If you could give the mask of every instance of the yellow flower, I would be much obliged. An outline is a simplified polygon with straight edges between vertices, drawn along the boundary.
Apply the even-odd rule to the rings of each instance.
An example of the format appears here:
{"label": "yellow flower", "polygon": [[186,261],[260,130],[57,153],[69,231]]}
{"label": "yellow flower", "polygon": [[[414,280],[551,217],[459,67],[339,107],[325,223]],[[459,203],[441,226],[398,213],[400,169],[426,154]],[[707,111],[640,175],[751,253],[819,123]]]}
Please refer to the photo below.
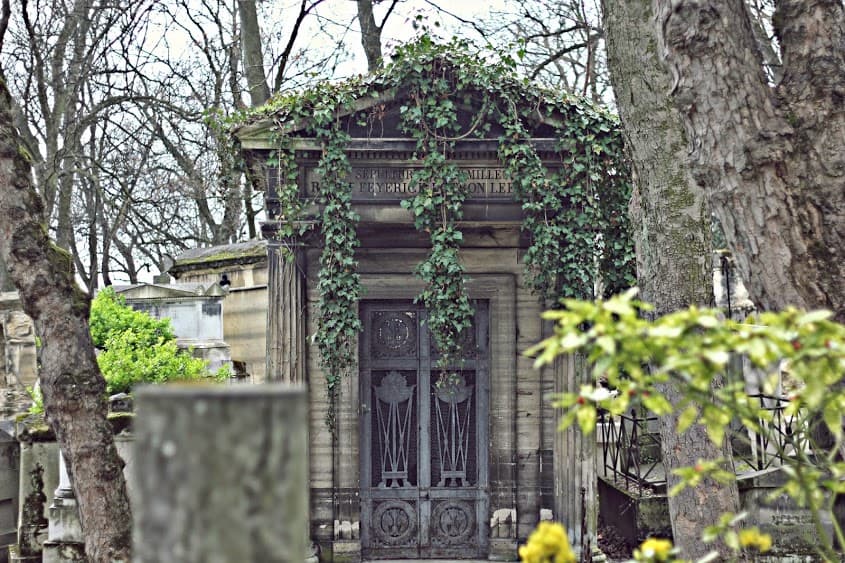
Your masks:
{"label": "yellow flower", "polygon": [[636,561],[645,562],[667,562],[671,560],[673,546],[671,541],[667,539],[651,538],[647,538],[634,552],[634,557]]}
{"label": "yellow flower", "polygon": [[739,531],[739,542],[742,547],[751,547],[755,548],[762,553],[764,553],[770,550],[772,545],[772,537],[768,534],[761,533],[757,527],[752,528]]}
{"label": "yellow flower", "polygon": [[519,555],[522,563],[576,563],[576,558],[570,546],[566,532],[561,524],[550,522],[541,522],[528,539],[527,543],[519,548]]}

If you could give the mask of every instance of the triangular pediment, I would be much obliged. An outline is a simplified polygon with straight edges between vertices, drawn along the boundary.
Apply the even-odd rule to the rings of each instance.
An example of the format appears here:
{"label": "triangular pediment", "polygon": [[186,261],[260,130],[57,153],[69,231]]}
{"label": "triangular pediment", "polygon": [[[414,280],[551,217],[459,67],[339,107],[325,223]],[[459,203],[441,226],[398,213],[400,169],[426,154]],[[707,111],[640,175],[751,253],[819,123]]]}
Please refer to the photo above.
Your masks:
{"label": "triangular pediment", "polygon": [[[341,129],[348,132],[353,139],[397,140],[410,138],[411,134],[400,127],[400,114],[403,107],[416,103],[409,87],[401,84],[388,87],[378,82],[374,82],[365,88],[359,88],[365,92],[348,104],[340,106],[335,114],[341,121]],[[313,135],[309,128],[309,117],[293,117],[282,107],[272,111],[272,101],[265,109],[258,112],[245,123],[235,128],[232,133],[240,140],[243,149],[272,149],[277,145],[273,142],[281,135],[291,139],[310,139]],[[526,102],[532,109],[527,116],[531,138],[553,138],[558,136],[556,130],[572,116],[567,114],[570,105],[574,112],[583,111],[588,105],[584,100],[563,94],[557,95],[521,82],[514,82],[525,88]],[[462,139],[498,139],[503,132],[496,119],[486,119],[483,84],[470,84],[450,95],[450,100],[454,103],[461,129],[456,136]],[[307,141],[301,146],[308,147]]]}

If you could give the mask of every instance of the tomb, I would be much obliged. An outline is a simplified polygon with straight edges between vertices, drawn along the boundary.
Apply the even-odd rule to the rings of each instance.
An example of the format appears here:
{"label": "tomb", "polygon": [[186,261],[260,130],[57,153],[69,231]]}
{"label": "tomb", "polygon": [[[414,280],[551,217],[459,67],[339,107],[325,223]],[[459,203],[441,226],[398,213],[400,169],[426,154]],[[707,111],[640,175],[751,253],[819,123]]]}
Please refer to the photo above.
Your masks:
{"label": "tomb", "polygon": [[[500,88],[514,87],[526,105],[517,109],[522,133],[509,132],[490,108],[496,103],[482,83],[461,77],[440,54],[423,62],[421,68],[442,68],[441,100],[454,126],[448,136],[434,134],[431,142],[443,147],[441,168],[430,166],[434,154],[413,130],[408,113],[422,104],[420,84],[392,67],[372,78],[318,91],[303,105],[272,104],[234,129],[256,184],[265,191],[267,219],[262,228],[268,247],[268,287],[267,380],[306,382],[309,392],[310,535],[326,561],[411,558],[512,560],[544,512],[565,523],[577,552],[596,546],[595,439],[582,440],[578,431],[557,432],[557,415],[545,395],[576,386],[583,368],[570,358],[538,371],[523,351],[549,335],[540,315],[558,294],[538,292],[526,274],[526,255],[537,254],[536,233],[524,229],[527,212],[533,216],[571,214],[571,230],[591,200],[571,191],[571,200],[539,204],[544,186],[576,177],[572,167],[586,168],[580,190],[625,190],[618,165],[596,151],[593,167],[583,165],[583,139],[567,138],[570,120],[614,135],[614,121],[579,99],[559,97],[548,103],[529,86],[508,77]],[[445,362],[436,342],[437,319],[418,297],[430,285],[417,274],[432,250],[431,232],[443,226],[415,227],[421,189],[437,198],[440,188],[466,196],[452,222],[460,231],[458,255],[471,312],[470,327],[460,331],[460,351]],[[348,261],[337,276],[360,276],[360,293],[350,306],[361,330],[353,331],[349,366],[342,376],[330,371],[318,347],[320,331],[329,330],[344,311],[321,310],[321,292],[345,290],[326,271],[327,225],[333,209],[348,204],[352,212],[354,260]],[[579,225],[589,248],[575,248],[577,242],[558,240],[564,256],[581,256],[589,269],[602,259],[596,224]],[[508,158],[513,147],[527,147],[543,170],[534,189],[514,176],[521,169]],[[425,186],[425,171],[437,176],[447,169],[455,171],[453,188]],[[598,279],[586,273],[583,286],[590,296]],[[422,111],[420,130],[435,122]],[[340,188],[336,199],[326,187],[327,181]],[[340,175],[328,159],[342,160]]]}

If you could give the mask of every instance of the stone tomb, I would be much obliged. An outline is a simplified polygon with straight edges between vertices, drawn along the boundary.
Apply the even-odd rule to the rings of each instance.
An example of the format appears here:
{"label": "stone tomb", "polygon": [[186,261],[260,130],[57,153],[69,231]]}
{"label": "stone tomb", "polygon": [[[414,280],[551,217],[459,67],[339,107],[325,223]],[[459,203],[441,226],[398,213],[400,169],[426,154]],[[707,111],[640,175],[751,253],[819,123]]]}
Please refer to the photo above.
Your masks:
{"label": "stone tomb", "polygon": [[[525,285],[523,256],[528,242],[521,230],[522,210],[513,198],[511,182],[498,158],[498,133],[493,129],[488,138],[460,140],[451,157],[467,174],[468,199],[464,206],[462,260],[469,292],[477,315],[465,349],[459,392],[446,397],[437,389],[431,338],[424,320],[426,313],[414,300],[424,286],[413,271],[429,252],[428,234],[416,232],[410,213],[399,202],[412,194],[411,173],[420,166],[413,153],[414,141],[403,137],[396,127],[401,100],[388,93],[356,102],[354,112],[339,117],[352,138],[347,146],[353,205],[360,218],[356,256],[364,290],[358,309],[364,327],[358,342],[357,372],[341,382],[335,405],[336,435],[326,427],[327,393],[317,351],[309,336],[316,332],[320,239],[319,228],[295,239],[279,240],[278,171],[267,165],[263,174],[268,220],[262,228],[268,241],[268,289],[267,380],[307,381],[310,411],[310,532],[324,559],[337,561],[386,558],[479,559],[512,560],[544,512],[565,523],[578,549],[594,546],[596,514],[592,508],[594,496],[593,450],[573,434],[556,433],[556,417],[544,394],[574,385],[573,362],[563,362],[554,369],[536,370],[522,352],[546,336],[541,304]],[[319,143],[298,125],[287,125],[297,162],[299,193],[317,216],[313,197],[321,181],[316,168],[321,154]],[[236,133],[248,158],[263,164],[271,156],[278,130],[275,119],[242,126]],[[537,122],[533,143],[549,168],[560,162],[550,128]],[[355,115],[378,105],[383,125],[377,138]],[[293,249],[294,259],[285,259],[283,249]]]}

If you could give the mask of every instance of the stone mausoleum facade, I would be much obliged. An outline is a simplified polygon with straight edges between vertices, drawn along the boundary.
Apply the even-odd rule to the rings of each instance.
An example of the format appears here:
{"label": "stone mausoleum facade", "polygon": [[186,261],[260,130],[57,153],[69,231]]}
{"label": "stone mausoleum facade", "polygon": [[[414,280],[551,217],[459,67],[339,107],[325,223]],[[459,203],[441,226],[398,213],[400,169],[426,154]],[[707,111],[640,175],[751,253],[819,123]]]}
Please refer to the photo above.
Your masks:
{"label": "stone mausoleum facade", "polygon": [[[419,166],[412,141],[397,130],[399,106],[407,101],[393,91],[358,100],[348,112],[337,116],[351,136],[347,145],[353,206],[360,217],[356,257],[364,291],[357,310],[364,329],[359,333],[355,373],[341,381],[334,405],[336,432],[332,434],[325,422],[329,406],[317,349],[310,339],[317,327],[319,256],[322,242],[317,229],[293,238],[281,238],[277,168],[266,166],[263,176],[268,216],[263,232],[268,241],[268,289],[267,380],[306,381],[310,398],[310,534],[325,561],[419,558],[515,560],[519,546],[543,516],[565,521],[578,550],[591,548],[595,540],[595,500],[594,447],[574,432],[556,433],[556,415],[545,396],[557,389],[574,387],[576,369],[571,360],[541,371],[522,353],[547,335],[539,299],[525,285],[523,256],[527,246],[520,205],[513,200],[512,185],[498,156],[497,130],[482,138],[459,140],[450,157],[467,174],[470,197],[464,204],[462,260],[476,317],[464,347],[458,381],[448,394],[436,385],[436,352],[425,320],[427,311],[414,301],[424,284],[413,272],[431,248],[428,237],[415,229],[410,212],[399,205],[411,193],[410,176]],[[300,196],[315,215],[314,195],[321,180],[316,168],[321,152],[321,144],[298,125],[286,124],[296,158]],[[269,118],[237,130],[244,154],[252,161],[267,162],[276,148],[279,123]],[[532,143],[549,166],[556,166],[555,141],[539,121]],[[358,118],[376,109],[381,117],[377,135]]]}

